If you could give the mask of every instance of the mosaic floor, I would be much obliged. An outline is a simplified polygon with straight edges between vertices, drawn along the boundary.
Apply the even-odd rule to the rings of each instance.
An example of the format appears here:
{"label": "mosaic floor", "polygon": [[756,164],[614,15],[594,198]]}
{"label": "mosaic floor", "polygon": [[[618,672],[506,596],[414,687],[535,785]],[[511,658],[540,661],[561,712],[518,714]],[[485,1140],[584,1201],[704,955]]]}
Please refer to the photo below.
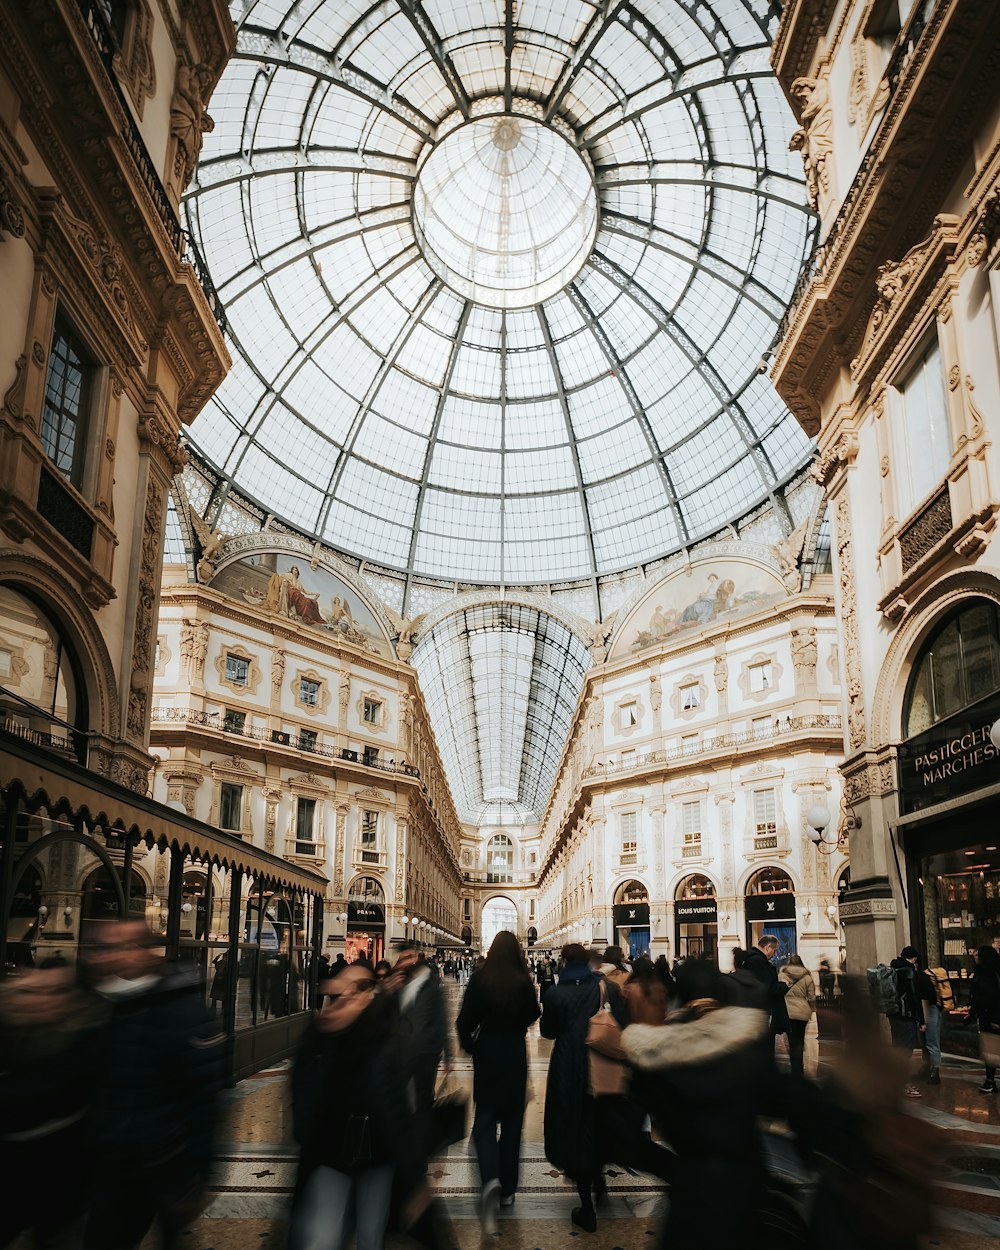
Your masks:
{"label": "mosaic floor", "polygon": [[[537,1026],[529,1036],[530,1073],[533,1095],[526,1114],[522,1147],[521,1187],[514,1208],[502,1211],[496,1238],[483,1239],[477,1217],[478,1178],[473,1155],[465,1143],[453,1147],[432,1166],[432,1181],[447,1214],[447,1250],[477,1250],[492,1241],[499,1250],[632,1250],[655,1245],[667,1199],[658,1181],[613,1170],[608,1177],[610,1203],[602,1210],[596,1235],[575,1231],[568,1216],[577,1199],[572,1188],[545,1159],[542,1144],[542,1100],[551,1044],[538,1037]],[[226,1140],[213,1181],[214,1198],[207,1212],[184,1240],[191,1250],[284,1250],[285,1219],[294,1173],[294,1150],[288,1146],[287,1069],[278,1068],[245,1081],[227,1095]],[[977,1094],[981,1068],[956,1058],[945,1065],[941,1087],[924,1087],[925,1098],[911,1105],[912,1113],[940,1125],[949,1137],[949,1167],[939,1189],[938,1228],[925,1239],[925,1246],[950,1250],[995,1250],[1000,1234],[1000,1101]],[[455,1081],[471,1093],[471,1063],[458,1060]],[[806,1059],[815,1071],[820,1051],[813,1038]],[[402,1250],[413,1243],[397,1238],[389,1243],[393,1250]]]}

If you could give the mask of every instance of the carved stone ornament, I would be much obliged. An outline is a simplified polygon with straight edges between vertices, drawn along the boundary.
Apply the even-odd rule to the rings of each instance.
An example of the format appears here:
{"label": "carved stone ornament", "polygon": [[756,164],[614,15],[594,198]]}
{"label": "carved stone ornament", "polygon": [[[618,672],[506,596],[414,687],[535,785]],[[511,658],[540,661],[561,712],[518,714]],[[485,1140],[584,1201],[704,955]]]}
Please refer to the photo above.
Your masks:
{"label": "carved stone ornament", "polygon": [[975,268],[981,264],[1000,236],[1000,187],[997,187],[986,197],[976,229],[969,241],[966,253],[966,259],[969,266]]}
{"label": "carved stone ornament", "polygon": [[852,432],[844,434],[822,454],[813,469],[812,475],[819,485],[827,487],[842,467],[850,467],[854,462],[858,453],[858,440],[856,435]]}
{"label": "carved stone ornament", "polygon": [[15,379],[4,394],[3,408],[14,418],[23,416],[23,406],[27,380],[26,368],[27,364],[27,355],[21,354],[15,362]]}
{"label": "carved stone ornament", "polygon": [[126,721],[129,735],[141,741],[144,736],[153,662],[153,649],[155,634],[159,556],[163,541],[164,515],[164,492],[155,478],[151,477],[149,481],[144,519],[139,568],[137,605],[133,638],[132,663]]}
{"label": "carved stone ornament", "polygon": [[0,243],[4,240],[5,232],[16,238],[24,237],[25,229],[25,223],[23,213],[20,205],[15,198],[11,182],[6,172],[0,167]]}
{"label": "carved stone ornament", "polygon": [[850,747],[854,750],[864,744],[867,735],[861,672],[861,648],[858,630],[857,609],[850,510],[847,495],[842,495],[837,502],[836,525],[840,595],[839,613],[843,632],[845,667],[848,697],[848,735]]}

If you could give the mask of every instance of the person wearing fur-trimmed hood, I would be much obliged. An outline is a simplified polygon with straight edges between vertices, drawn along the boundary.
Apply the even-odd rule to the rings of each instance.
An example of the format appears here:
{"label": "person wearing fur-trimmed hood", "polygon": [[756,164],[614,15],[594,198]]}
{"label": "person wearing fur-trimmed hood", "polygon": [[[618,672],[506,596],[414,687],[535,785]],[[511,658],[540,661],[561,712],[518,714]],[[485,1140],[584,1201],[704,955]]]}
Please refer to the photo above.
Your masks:
{"label": "person wearing fur-trimmed hood", "polygon": [[714,962],[687,960],[675,972],[680,1005],[664,1026],[632,1025],[623,1032],[623,1049],[633,1070],[632,1093],[648,1109],[661,1133],[677,1154],[672,1181],[670,1207],[660,1244],[673,1250],[730,1250],[733,1245],[755,1245],[757,1207],[767,1183],[757,1130],[757,1119],[770,1090],[773,1068],[762,1042],[770,1030],[765,1011],[724,1004],[724,986]]}

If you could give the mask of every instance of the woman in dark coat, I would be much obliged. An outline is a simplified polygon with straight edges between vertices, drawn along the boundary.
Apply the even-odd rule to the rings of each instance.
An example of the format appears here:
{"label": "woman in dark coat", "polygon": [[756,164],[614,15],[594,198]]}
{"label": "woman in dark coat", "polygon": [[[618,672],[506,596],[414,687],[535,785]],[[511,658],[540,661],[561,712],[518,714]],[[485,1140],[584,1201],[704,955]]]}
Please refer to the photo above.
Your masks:
{"label": "woman in dark coat", "polygon": [[410,1223],[425,1203],[422,1163],[414,1147],[414,1129],[392,1040],[393,1007],[381,993],[372,968],[359,962],[345,967],[318,988],[326,998],[303,1042],[292,1073],[293,1128],[301,1153],[289,1235],[290,1250],[342,1250],[348,1238],[351,1207],[355,1212],[358,1250],[382,1250],[394,1184],[405,1197],[403,1223]]}
{"label": "woman in dark coat", "polygon": [[588,1232],[597,1229],[593,1192],[599,1184],[604,1152],[597,1133],[594,1101],[589,1082],[589,1059],[585,1041],[590,1019],[600,1008],[602,983],[620,1025],[625,1023],[619,993],[590,968],[586,949],[575,943],[564,947],[559,981],[545,996],[540,1026],[541,1036],[555,1040],[550,1062],[545,1101],[544,1132],[546,1157],[553,1165],[566,1173],[576,1184],[582,1205],[572,1211],[572,1222]]}
{"label": "woman in dark coat", "polygon": [[526,1098],[527,1064],[525,1032],[539,1016],[538,1001],[515,934],[503,930],[496,935],[482,969],[474,973],[468,984],[456,1024],[460,1044],[473,1058],[475,1115],[472,1134],[479,1165],[482,1190],[481,1209],[484,1232],[491,1234],[496,1231],[496,1205],[511,1206],[518,1184],[521,1131]]}
{"label": "woman in dark coat", "polygon": [[981,1037],[989,1039],[983,1047],[985,1070],[984,1082],[979,1088],[979,1093],[990,1094],[996,1092],[996,1063],[990,1061],[990,1057],[1000,1052],[1000,954],[991,944],[979,947],[970,992],[970,1011],[977,1020]]}

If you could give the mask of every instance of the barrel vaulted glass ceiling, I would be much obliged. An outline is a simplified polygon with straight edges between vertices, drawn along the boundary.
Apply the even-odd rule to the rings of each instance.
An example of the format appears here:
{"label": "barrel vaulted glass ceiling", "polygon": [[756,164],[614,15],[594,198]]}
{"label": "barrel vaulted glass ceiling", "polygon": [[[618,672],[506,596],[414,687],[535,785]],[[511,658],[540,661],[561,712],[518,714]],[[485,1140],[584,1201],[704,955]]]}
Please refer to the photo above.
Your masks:
{"label": "barrel vaulted glass ceiling", "polygon": [[760,368],[812,240],[799,156],[787,150],[793,121],[767,62],[777,6],[764,0],[383,0],[235,0],[238,49],[210,103],[214,124],[184,206],[228,314],[235,365],[218,394],[192,427],[193,442],[223,475],[289,523],[356,555],[405,572],[490,585],[571,581],[637,565],[704,538],[774,494],[807,460],[808,444]]}

